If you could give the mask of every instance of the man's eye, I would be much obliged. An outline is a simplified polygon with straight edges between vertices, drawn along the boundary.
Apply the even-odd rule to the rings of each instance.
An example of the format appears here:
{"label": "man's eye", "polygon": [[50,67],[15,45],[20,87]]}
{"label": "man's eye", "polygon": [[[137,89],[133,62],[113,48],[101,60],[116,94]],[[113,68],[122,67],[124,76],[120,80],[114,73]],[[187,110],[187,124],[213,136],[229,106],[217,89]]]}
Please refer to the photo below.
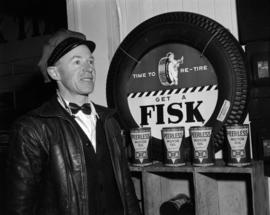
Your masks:
{"label": "man's eye", "polygon": [[77,65],[81,64],[80,63],[80,60],[76,60],[73,62]]}
{"label": "man's eye", "polygon": [[94,65],[94,60],[93,59],[89,59],[88,62],[90,65]]}

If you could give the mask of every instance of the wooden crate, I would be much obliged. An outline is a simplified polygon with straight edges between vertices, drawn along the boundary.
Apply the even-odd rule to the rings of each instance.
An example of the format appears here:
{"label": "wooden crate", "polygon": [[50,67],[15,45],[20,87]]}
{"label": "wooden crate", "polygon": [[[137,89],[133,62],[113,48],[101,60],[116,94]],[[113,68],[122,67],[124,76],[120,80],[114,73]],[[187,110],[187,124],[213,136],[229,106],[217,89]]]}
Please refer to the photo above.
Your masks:
{"label": "wooden crate", "polygon": [[180,193],[188,195],[194,201],[195,211],[195,215],[264,215],[269,214],[268,187],[267,179],[264,175],[262,162],[252,162],[252,165],[247,167],[229,167],[222,165],[217,165],[210,167],[194,167],[190,165],[179,167],[165,167],[160,162],[146,167],[131,167],[136,192],[144,215],[159,215],[159,209],[161,204]]}

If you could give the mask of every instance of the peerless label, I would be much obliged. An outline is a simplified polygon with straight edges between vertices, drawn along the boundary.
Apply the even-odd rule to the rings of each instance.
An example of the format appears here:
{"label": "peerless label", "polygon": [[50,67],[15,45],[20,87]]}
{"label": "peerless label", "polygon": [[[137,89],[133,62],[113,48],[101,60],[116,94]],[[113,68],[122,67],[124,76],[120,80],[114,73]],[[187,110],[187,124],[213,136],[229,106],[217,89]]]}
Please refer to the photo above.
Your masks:
{"label": "peerless label", "polygon": [[227,140],[229,144],[228,147],[229,151],[228,155],[228,165],[235,166],[243,166],[248,165],[250,164],[250,160],[249,139],[249,129],[248,125],[236,125],[232,126],[227,126],[226,128],[226,132]]}
{"label": "peerless label", "polygon": [[130,112],[137,125],[143,127],[151,127],[151,132],[152,136],[160,140],[162,139],[161,134],[162,127],[185,127],[185,136],[189,137],[189,128],[193,126],[203,126],[210,118],[215,110],[218,98],[218,86],[217,77],[212,65],[198,50],[184,44],[174,43],[159,46],[145,54],[140,60],[133,70],[127,84],[127,99]]}
{"label": "peerless label", "polygon": [[142,166],[151,164],[150,153],[150,149],[149,145],[151,136],[151,128],[133,128],[135,129],[131,129],[130,134],[132,142],[133,148],[133,154],[132,159],[133,165]]}
{"label": "peerless label", "polygon": [[165,147],[165,155],[164,164],[170,166],[178,166],[185,165],[183,153],[183,149],[182,144],[184,136],[184,127],[175,127],[173,128],[163,128],[162,131],[162,135]]}
{"label": "peerless label", "polygon": [[214,157],[212,144],[210,144],[210,141],[212,132],[212,128],[208,127],[191,127],[190,129],[190,133],[192,142],[194,149],[193,165],[198,166],[209,166],[214,164],[213,161]]}

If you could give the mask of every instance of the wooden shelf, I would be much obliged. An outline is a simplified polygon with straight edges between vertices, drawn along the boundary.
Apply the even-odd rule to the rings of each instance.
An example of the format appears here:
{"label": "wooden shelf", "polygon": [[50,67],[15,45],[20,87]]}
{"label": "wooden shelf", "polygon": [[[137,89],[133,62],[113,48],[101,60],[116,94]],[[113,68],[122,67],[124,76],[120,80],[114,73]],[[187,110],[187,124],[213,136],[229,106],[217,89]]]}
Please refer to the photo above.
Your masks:
{"label": "wooden shelf", "polygon": [[161,204],[166,201],[181,193],[188,195],[194,201],[195,211],[195,215],[254,215],[269,214],[268,199],[268,185],[266,177],[264,177],[263,162],[252,162],[251,166],[243,167],[226,167],[222,161],[217,161],[216,165],[208,167],[195,167],[190,164],[179,167],[168,167],[158,162],[152,165],[143,167],[138,167],[130,166],[137,196],[140,201],[142,210],[145,215],[159,215],[159,209]]}

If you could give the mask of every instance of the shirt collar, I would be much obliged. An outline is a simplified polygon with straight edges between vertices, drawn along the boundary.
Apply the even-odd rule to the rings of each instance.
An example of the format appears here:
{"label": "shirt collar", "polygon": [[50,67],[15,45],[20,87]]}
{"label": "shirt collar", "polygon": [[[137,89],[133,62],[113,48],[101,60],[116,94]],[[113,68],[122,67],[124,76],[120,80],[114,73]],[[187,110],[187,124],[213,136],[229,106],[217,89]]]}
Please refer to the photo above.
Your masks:
{"label": "shirt collar", "polygon": [[[57,93],[57,99],[58,101],[61,105],[63,107],[68,111],[70,115],[74,115],[71,112],[71,111],[68,105],[69,103],[69,101],[68,101],[61,96],[58,90]],[[91,112],[90,116],[97,117],[99,120],[99,116],[98,113],[97,113],[94,105],[92,101],[91,102],[89,95],[88,98],[88,103],[90,104],[91,108]]]}
{"label": "shirt collar", "polygon": [[99,116],[97,112],[96,111],[95,107],[93,103],[89,98],[88,96],[88,101],[89,99],[88,103],[89,101],[91,108],[91,115],[93,116],[97,116],[95,117],[99,118]]}

